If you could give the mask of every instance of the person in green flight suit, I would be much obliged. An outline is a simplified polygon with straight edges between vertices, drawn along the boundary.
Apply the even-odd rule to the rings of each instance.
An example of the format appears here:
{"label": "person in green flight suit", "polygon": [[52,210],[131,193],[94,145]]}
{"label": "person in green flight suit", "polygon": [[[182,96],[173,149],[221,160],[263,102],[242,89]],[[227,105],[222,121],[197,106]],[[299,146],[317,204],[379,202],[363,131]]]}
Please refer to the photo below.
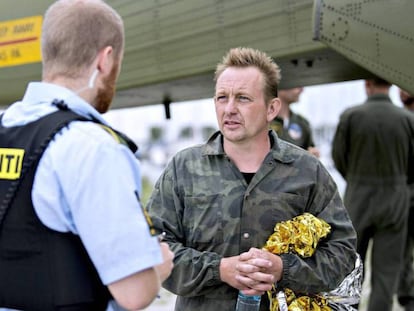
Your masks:
{"label": "person in green flight suit", "polygon": [[296,145],[308,151],[317,157],[320,156],[319,150],[315,147],[311,127],[309,121],[304,117],[299,114],[295,113],[290,109],[290,105],[298,101],[300,96],[303,91],[303,87],[295,87],[295,88],[279,90],[278,95],[282,105],[279,113],[275,119],[272,122],[270,127],[275,130],[279,137],[280,138]]}
{"label": "person in green flight suit", "polygon": [[[405,251],[404,254],[404,260],[401,271],[398,292],[398,301],[403,306],[405,311],[414,311],[414,277],[413,262],[414,240],[414,180],[409,180],[410,192],[410,208],[408,218],[408,228]],[[399,91],[400,95],[400,99],[405,109],[414,113],[414,96],[401,88]]]}
{"label": "person in green flight suit", "polygon": [[333,142],[332,155],[336,167],[347,183],[344,199],[344,203],[349,212],[357,233],[357,251],[365,261],[369,242],[372,241],[371,271],[371,292],[369,298],[368,311],[392,311],[393,295],[397,292],[400,269],[402,262],[406,235],[409,204],[409,190],[407,182],[410,178],[409,163],[414,157],[414,115],[405,110],[393,104],[389,96],[390,83],[378,77],[365,80],[366,93],[368,97],[364,103],[347,109],[341,114]]}

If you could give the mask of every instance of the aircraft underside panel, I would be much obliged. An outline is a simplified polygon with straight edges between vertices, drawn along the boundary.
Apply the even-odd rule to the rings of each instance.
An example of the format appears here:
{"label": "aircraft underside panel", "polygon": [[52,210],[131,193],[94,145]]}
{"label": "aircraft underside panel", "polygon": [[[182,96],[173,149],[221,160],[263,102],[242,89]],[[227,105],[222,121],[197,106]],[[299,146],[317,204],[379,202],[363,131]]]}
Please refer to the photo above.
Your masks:
{"label": "aircraft underside panel", "polygon": [[410,0],[340,0],[314,0],[314,37],[336,51],[369,71],[414,94],[414,24],[412,16],[414,9],[414,1]]}

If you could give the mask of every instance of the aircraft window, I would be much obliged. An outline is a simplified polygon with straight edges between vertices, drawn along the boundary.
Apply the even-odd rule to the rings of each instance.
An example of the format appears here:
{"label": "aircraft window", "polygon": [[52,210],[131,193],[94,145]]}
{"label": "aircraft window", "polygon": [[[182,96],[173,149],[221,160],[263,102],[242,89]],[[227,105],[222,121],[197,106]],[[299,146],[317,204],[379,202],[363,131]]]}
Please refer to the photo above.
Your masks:
{"label": "aircraft window", "polygon": [[180,139],[187,138],[193,138],[194,136],[194,131],[192,127],[187,126],[182,129],[181,130],[179,136]]}
{"label": "aircraft window", "polygon": [[156,126],[152,127],[151,126],[150,133],[150,140],[153,142],[158,141],[163,139],[164,135],[164,129],[160,127]]}

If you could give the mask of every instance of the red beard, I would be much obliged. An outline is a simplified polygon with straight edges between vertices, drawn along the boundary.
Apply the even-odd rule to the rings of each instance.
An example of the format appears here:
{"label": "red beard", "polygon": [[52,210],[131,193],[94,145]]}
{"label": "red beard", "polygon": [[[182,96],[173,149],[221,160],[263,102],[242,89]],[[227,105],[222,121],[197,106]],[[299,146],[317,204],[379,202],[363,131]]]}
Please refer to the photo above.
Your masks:
{"label": "red beard", "polygon": [[112,69],[109,75],[102,79],[103,87],[98,89],[96,99],[95,97],[94,106],[98,112],[103,113],[107,112],[110,106],[116,90],[116,81],[118,76],[119,68],[119,64],[115,64]]}

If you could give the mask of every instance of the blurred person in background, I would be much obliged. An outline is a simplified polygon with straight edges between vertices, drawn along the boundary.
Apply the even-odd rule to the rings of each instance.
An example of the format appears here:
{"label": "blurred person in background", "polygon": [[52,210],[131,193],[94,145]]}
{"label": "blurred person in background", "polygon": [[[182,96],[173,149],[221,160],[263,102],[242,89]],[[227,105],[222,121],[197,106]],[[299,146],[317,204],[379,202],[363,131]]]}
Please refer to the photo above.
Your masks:
{"label": "blurred person in background", "polygon": [[295,88],[278,90],[278,96],[282,105],[279,113],[275,119],[271,122],[271,128],[276,131],[279,137],[304,149],[307,150],[316,157],[320,156],[319,150],[315,146],[313,139],[312,130],[309,121],[302,116],[293,112],[290,108],[291,104],[298,102],[300,96],[303,91],[303,87],[297,87]]}
{"label": "blurred person in background", "polygon": [[397,293],[398,284],[406,236],[409,205],[409,192],[407,181],[411,179],[409,168],[414,156],[414,115],[393,104],[389,96],[390,83],[378,77],[365,80],[365,87],[367,98],[364,103],[347,109],[341,114],[333,142],[332,155],[336,167],[347,183],[344,198],[344,203],[349,212],[357,233],[357,251],[365,261],[369,242],[372,241],[371,271],[371,289],[369,300],[368,311],[392,311],[393,295]]}
{"label": "blurred person in background", "polygon": [[402,89],[400,89],[399,92],[400,95],[400,99],[403,104],[404,108],[408,110],[409,111],[414,112],[414,96],[408,92]]}
{"label": "blurred person in background", "polygon": [[[414,311],[414,275],[413,262],[414,240],[414,180],[408,180],[410,188],[410,208],[408,218],[408,229],[405,249],[404,254],[404,260],[401,271],[398,292],[398,302],[404,307],[405,311]],[[414,112],[414,96],[402,89],[399,90],[400,98],[404,108],[411,112]]]}

